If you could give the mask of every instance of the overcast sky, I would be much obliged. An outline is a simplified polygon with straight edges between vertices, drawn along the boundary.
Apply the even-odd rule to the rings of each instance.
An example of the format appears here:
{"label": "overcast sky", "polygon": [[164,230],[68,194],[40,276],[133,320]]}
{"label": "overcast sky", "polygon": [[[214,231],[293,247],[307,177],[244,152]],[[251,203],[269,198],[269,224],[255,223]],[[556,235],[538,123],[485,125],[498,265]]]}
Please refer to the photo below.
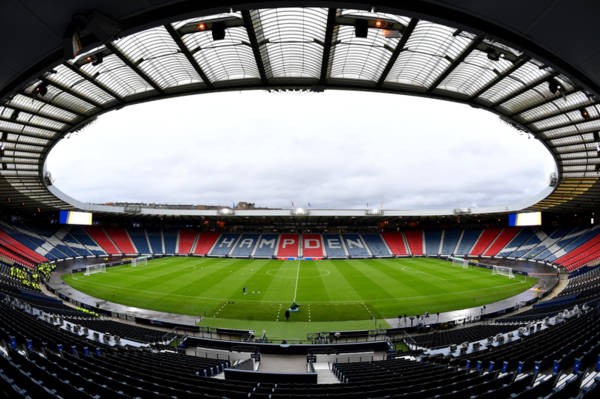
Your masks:
{"label": "overcast sky", "polygon": [[328,91],[324,93],[271,93],[255,91],[197,95],[132,106],[103,115],[90,126],[58,144],[49,156],[48,165],[58,188],[79,200],[100,203],[117,201],[192,204],[230,205],[239,201],[255,202],[259,206],[278,207],[305,206],[309,203],[314,208],[348,208],[383,207],[389,209],[450,209],[458,207],[508,205],[537,195],[547,186],[550,173],[554,171],[554,162],[542,144],[519,133],[490,113],[463,105],[435,100],[387,94]]}

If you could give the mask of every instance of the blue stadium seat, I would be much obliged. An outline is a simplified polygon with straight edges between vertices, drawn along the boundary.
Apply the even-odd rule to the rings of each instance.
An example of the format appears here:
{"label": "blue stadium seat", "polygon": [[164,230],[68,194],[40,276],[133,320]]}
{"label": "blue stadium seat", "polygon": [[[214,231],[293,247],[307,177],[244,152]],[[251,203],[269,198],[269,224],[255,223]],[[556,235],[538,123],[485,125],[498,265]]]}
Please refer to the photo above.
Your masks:
{"label": "blue stadium seat", "polygon": [[156,254],[163,254],[163,238],[162,231],[160,230],[148,230],[147,232],[150,245],[150,247],[151,253]]}
{"label": "blue stadium seat", "polygon": [[342,236],[350,257],[355,258],[363,258],[372,256],[367,249],[365,245],[358,234],[343,234]]}
{"label": "blue stadium seat", "polygon": [[232,257],[250,257],[258,241],[259,234],[254,234],[246,233],[241,236],[231,254]]}
{"label": "blue stadium seat", "polygon": [[176,246],[178,234],[178,230],[170,229],[165,229],[163,233],[164,239],[164,244],[165,254],[169,255],[173,255],[176,254]]}
{"label": "blue stadium seat", "polygon": [[348,256],[345,251],[343,245],[342,240],[339,234],[323,234],[323,241],[326,254],[328,258],[347,258]]}
{"label": "blue stadium seat", "polygon": [[442,230],[424,230],[425,240],[425,255],[430,256],[438,256],[442,233]]}
{"label": "blue stadium seat", "polygon": [[223,233],[219,238],[208,255],[213,256],[227,256],[231,252],[241,234],[231,233]]}
{"label": "blue stadium seat", "polygon": [[471,251],[473,247],[482,233],[482,229],[468,229],[464,231],[463,236],[459,245],[455,252],[455,255],[462,256],[467,256]]}
{"label": "blue stadium seat", "polygon": [[378,257],[388,257],[392,255],[390,251],[379,234],[361,234],[363,240],[367,245],[373,256]]}
{"label": "blue stadium seat", "polygon": [[267,258],[271,258],[274,256],[276,248],[277,248],[278,234],[262,234],[257,241],[256,248],[254,255],[254,257]]}
{"label": "blue stadium seat", "polygon": [[453,254],[457,244],[460,236],[461,230],[453,229],[446,229],[444,235],[443,242],[442,246],[441,255],[451,255]]}
{"label": "blue stadium seat", "polygon": [[149,254],[153,253],[150,250],[144,229],[128,229],[129,235],[139,254]]}

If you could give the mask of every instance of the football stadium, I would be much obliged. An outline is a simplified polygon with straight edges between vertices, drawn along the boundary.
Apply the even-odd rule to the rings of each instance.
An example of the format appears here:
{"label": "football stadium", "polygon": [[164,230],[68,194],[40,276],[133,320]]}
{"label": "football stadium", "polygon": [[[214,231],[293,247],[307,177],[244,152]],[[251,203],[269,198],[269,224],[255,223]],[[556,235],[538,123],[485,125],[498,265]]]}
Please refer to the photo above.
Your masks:
{"label": "football stadium", "polygon": [[[360,2],[304,1],[235,2],[175,0],[131,1],[6,1],[0,4],[3,59],[0,72],[0,398],[542,398],[596,398],[600,392],[600,229],[595,212],[600,206],[600,50],[595,31],[600,4],[581,1],[484,1],[432,0]],[[536,197],[499,205],[429,207],[426,190],[413,197],[417,207],[378,206],[266,206],[214,194],[210,204],[184,205],[183,193],[174,192],[175,203],[83,200],[59,188],[48,161],[54,157],[80,159],[82,154],[60,150],[68,137],[83,135],[110,117],[111,111],[191,100],[195,94],[210,99],[225,93],[245,100],[241,92],[285,93],[280,102],[297,95],[323,96],[333,91],[360,95],[427,100],[480,111],[544,150],[555,168]],[[318,135],[329,136],[344,112],[333,112],[316,128]],[[477,184],[501,199],[508,188],[490,177]],[[259,101],[250,101],[242,106],[268,120],[277,117]],[[357,114],[378,131],[412,127],[382,125],[383,117]],[[224,158],[236,158],[224,137],[219,148],[201,148]],[[374,159],[370,146],[386,146],[368,132],[361,132],[367,139],[362,150]],[[124,138],[143,123],[134,119],[116,129]],[[102,152],[102,166],[127,164],[124,159]],[[295,149],[309,165],[316,148],[299,145]],[[80,181],[82,191],[107,191],[108,185]],[[414,165],[394,173],[429,178]],[[397,196],[398,183],[389,181],[383,189]],[[448,145],[448,164],[462,161]],[[163,165],[154,161],[145,173],[153,176]],[[167,105],[158,117],[177,118]],[[521,159],[532,155],[522,148],[513,149]],[[168,152],[169,132],[158,150]],[[171,192],[155,178],[152,188]],[[220,101],[202,112],[219,112]],[[341,163],[359,162],[347,153]],[[194,179],[223,178],[199,174]],[[434,148],[452,142],[427,143]],[[200,126],[208,116],[197,114]]]}

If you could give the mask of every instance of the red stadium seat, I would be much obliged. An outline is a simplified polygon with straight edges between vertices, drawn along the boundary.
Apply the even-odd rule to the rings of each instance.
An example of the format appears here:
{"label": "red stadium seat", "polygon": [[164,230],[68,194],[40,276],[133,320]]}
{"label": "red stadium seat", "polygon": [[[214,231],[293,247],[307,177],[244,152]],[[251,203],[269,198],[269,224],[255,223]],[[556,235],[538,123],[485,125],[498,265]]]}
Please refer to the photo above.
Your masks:
{"label": "red stadium seat", "polygon": [[110,255],[120,255],[122,254],[108,237],[104,230],[100,227],[91,226],[87,226],[86,229],[87,232],[94,241],[103,248],[106,253]]}
{"label": "red stadium seat", "polygon": [[481,256],[491,245],[497,237],[501,230],[497,228],[492,228],[490,229],[485,229],[469,254],[469,256]]}
{"label": "red stadium seat", "polygon": [[299,239],[299,234],[281,234],[277,255],[279,257],[298,257]]}
{"label": "red stadium seat", "polygon": [[504,228],[501,233],[497,236],[495,240],[484,253],[483,256],[496,256],[516,235],[520,232],[519,228],[508,227],[510,228]]}
{"label": "red stadium seat", "polygon": [[423,230],[409,230],[404,232],[410,251],[413,256],[423,256]]}
{"label": "red stadium seat", "polygon": [[123,254],[134,255],[138,253],[132,242],[130,237],[126,230],[122,228],[114,228],[108,227],[104,229],[108,236]]}
{"label": "red stadium seat", "polygon": [[196,231],[188,230],[180,230],[178,243],[177,254],[182,255],[188,255],[192,252],[192,248],[195,242],[198,233]]}
{"label": "red stadium seat", "polygon": [[404,240],[403,234],[400,232],[384,232],[381,234],[391,251],[393,255],[403,256],[407,256],[408,252],[405,245]]}
{"label": "red stadium seat", "polygon": [[220,233],[214,232],[200,232],[196,245],[193,252],[194,255],[206,255],[210,250],[213,246],[220,235]]}
{"label": "red stadium seat", "polygon": [[302,234],[302,256],[304,257],[319,258],[323,257],[323,245],[320,234]]}

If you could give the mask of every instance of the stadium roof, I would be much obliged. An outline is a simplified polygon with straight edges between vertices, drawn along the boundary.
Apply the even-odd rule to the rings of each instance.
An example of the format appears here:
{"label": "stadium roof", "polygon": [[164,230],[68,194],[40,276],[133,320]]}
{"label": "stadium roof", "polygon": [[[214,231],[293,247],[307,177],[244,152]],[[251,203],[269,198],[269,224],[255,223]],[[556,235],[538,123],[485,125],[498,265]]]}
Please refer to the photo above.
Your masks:
{"label": "stadium roof", "polygon": [[[49,152],[58,141],[85,126],[104,112],[136,103],[173,96],[239,89],[299,90],[351,89],[424,96],[459,102],[494,112],[517,129],[528,132],[545,144],[557,163],[559,174],[555,192],[529,208],[548,211],[598,208],[600,197],[598,144],[600,125],[600,44],[596,39],[594,26],[600,14],[600,3],[527,1],[479,2],[447,1],[380,2],[366,6],[361,3],[316,1],[303,2],[275,1],[254,3],[249,9],[235,2],[154,0],[150,3],[106,0],[101,2],[75,0],[58,2],[9,0],[0,4],[0,35],[5,38],[2,45],[3,62],[0,66],[0,206],[46,210],[85,208],[53,188],[43,166]],[[72,46],[80,40],[83,50],[73,58]],[[309,8],[290,8],[302,4]]]}

